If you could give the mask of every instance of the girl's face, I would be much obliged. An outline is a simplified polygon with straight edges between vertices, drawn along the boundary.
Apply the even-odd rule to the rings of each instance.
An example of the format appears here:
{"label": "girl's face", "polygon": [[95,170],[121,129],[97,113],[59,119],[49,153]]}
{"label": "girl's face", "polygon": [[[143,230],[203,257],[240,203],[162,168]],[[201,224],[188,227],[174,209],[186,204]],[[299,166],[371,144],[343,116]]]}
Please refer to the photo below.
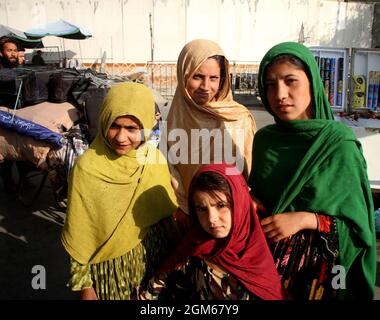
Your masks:
{"label": "girl's face", "polygon": [[210,102],[215,100],[215,96],[216,96],[219,90],[221,74],[220,75],[221,70],[218,62],[213,58],[209,58],[201,64],[192,77],[188,79],[186,84],[186,88],[189,94],[195,102],[197,104],[203,106]]}
{"label": "girl's face", "polygon": [[286,60],[281,60],[267,68],[265,75],[265,89],[267,99],[274,114],[283,121],[311,119],[312,115],[311,90],[309,80],[305,71],[294,65]]}
{"label": "girl's face", "polygon": [[217,197],[213,194],[208,193],[203,191],[196,191],[193,198],[195,210],[199,221],[202,228],[210,235],[215,238],[223,238],[227,237],[230,232],[232,225],[232,219],[230,206],[224,193],[216,191],[215,193]]}
{"label": "girl's face", "polygon": [[112,124],[107,133],[107,140],[111,146],[114,151],[119,155],[125,155],[130,151],[136,148],[141,144],[142,138],[142,132],[139,123],[137,119],[129,116],[122,116],[117,118]]}

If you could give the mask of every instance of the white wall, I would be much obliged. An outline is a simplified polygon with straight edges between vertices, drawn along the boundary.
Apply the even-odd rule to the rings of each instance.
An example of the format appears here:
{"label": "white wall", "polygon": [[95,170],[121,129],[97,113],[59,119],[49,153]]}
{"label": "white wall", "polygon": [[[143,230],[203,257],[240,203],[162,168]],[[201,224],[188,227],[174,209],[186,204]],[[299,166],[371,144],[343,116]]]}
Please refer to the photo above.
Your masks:
{"label": "white wall", "polygon": [[379,160],[380,152],[378,147],[380,143],[380,134],[378,133],[359,138],[360,143],[361,142],[363,150],[363,153],[367,163],[367,171],[370,184],[372,188],[378,192],[380,192],[380,164]]}
{"label": "white wall", "polygon": [[281,41],[297,41],[303,22],[307,46],[346,47],[370,47],[374,5],[354,2],[310,0],[144,0],[0,0],[0,23],[23,30],[48,22],[60,19],[83,25],[93,33],[93,38],[85,40],[63,40],[53,37],[47,37],[43,39],[45,45],[58,45],[74,52],[80,57],[90,61],[101,56],[101,51],[106,50],[108,62],[125,62],[144,63],[151,59],[151,45],[149,25],[149,13],[152,13],[154,30],[154,60],[167,61],[175,61],[181,49],[186,42],[196,38],[208,38],[219,42],[230,60],[249,61],[259,61],[271,46]]}

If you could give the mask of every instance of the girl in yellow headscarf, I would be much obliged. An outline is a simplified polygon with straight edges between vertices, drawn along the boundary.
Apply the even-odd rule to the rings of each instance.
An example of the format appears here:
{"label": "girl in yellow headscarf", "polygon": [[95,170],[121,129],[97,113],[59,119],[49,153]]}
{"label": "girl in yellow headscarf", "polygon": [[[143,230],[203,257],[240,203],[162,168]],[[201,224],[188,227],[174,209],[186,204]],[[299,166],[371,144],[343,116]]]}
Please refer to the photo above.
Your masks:
{"label": "girl in yellow headscarf", "polygon": [[149,279],[156,266],[160,263],[159,258],[164,256],[170,249],[168,245],[174,241],[168,237],[174,235],[176,230],[169,217],[176,208],[175,196],[171,186],[169,170],[166,161],[159,151],[149,143],[145,143],[154,124],[154,98],[149,89],[143,85],[134,83],[122,83],[111,88],[104,100],[100,114],[98,134],[89,148],[78,160],[70,177],[67,216],[62,235],[62,242],[71,258],[71,277],[69,284],[74,291],[82,291],[81,299],[130,299],[134,287],[138,286],[145,276]]}

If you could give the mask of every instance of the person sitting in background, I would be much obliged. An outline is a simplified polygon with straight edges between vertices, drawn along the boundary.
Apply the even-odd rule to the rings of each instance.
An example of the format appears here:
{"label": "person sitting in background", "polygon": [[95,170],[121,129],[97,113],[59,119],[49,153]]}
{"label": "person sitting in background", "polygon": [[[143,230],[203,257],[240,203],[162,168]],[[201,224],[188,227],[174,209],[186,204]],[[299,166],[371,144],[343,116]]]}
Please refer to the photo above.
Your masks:
{"label": "person sitting in background", "polygon": [[[16,68],[18,65],[18,49],[20,46],[17,40],[7,36],[0,37],[0,69],[9,68]],[[13,178],[12,171],[13,161],[5,160],[1,165],[1,173],[3,181],[5,192],[16,192],[17,186]],[[2,99],[1,98],[0,105],[6,105],[9,103]]]}
{"label": "person sitting in background", "polygon": [[26,62],[25,59],[25,50],[24,48],[20,46],[18,52],[18,65],[20,66],[24,66]]}
{"label": "person sitting in background", "polygon": [[36,54],[32,57],[31,64],[35,66],[42,66],[46,65],[46,64],[42,56],[42,52],[41,50],[37,50]]}
{"label": "person sitting in background", "polygon": [[6,36],[4,36],[0,38],[0,69],[5,68],[16,68],[18,65],[18,49],[20,45],[19,45],[18,41],[13,38]]}

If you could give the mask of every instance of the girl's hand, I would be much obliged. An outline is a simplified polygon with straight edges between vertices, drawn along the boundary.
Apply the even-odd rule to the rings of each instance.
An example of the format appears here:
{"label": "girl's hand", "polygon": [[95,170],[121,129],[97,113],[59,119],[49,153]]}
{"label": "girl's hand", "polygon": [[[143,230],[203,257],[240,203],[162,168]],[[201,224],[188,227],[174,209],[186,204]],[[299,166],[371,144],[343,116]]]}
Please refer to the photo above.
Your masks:
{"label": "girl's hand", "polygon": [[261,224],[263,232],[270,241],[277,242],[283,239],[293,235],[301,230],[308,229],[316,230],[318,225],[316,215],[311,212],[302,211],[298,212],[287,212],[270,216],[261,220]]}

